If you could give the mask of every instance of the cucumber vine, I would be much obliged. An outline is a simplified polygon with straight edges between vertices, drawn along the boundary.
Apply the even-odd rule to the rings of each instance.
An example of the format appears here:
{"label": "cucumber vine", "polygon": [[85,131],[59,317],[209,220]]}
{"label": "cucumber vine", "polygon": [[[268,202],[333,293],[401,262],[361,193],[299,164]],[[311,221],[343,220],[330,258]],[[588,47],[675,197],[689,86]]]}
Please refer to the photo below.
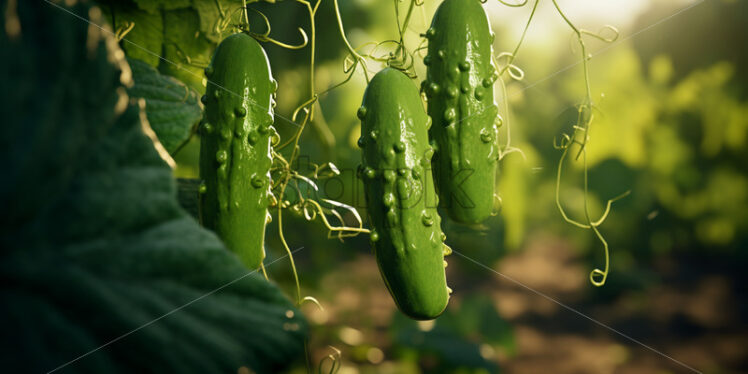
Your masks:
{"label": "cucumber vine", "polygon": [[[578,107],[578,115],[571,134],[563,134],[560,142],[554,141],[554,147],[562,151],[558,165],[556,183],[556,204],[564,220],[580,228],[592,230],[603,246],[605,261],[604,269],[594,268],[589,275],[589,279],[592,284],[599,287],[605,284],[609,271],[610,257],[608,243],[598,228],[605,220],[609,214],[612,203],[628,195],[630,191],[624,193],[607,201],[605,212],[597,220],[593,221],[590,215],[588,189],[587,145],[590,138],[589,133],[594,116],[592,111],[595,107],[592,98],[589,77],[588,61],[591,57],[587,52],[583,36],[590,36],[606,43],[612,43],[618,38],[619,32],[613,27],[607,24],[601,32],[595,33],[579,28],[573,24],[560,8],[556,0],[552,0],[555,9],[565,22],[572,30],[581,49],[581,57],[585,88],[585,97]],[[574,159],[575,161],[582,157],[583,169],[583,187],[584,195],[583,202],[585,221],[583,222],[570,218],[564,209],[560,197],[560,192],[562,176],[563,164],[573,145],[577,145],[579,149]],[[607,38],[602,35],[604,29],[612,31],[613,35]]]}
{"label": "cucumber vine", "polygon": [[[309,19],[309,31],[297,28],[302,40],[296,44],[282,42],[271,37],[271,22],[263,13],[247,5],[253,1],[243,0],[240,7],[232,10],[224,9],[219,1],[215,1],[220,16],[213,27],[216,33],[244,32],[261,42],[271,43],[286,49],[299,50],[309,47],[309,84],[302,102],[294,110],[288,122],[297,126],[289,139],[282,139],[276,133],[271,140],[273,161],[271,168],[271,187],[270,208],[275,210],[278,227],[277,235],[289,259],[295,283],[295,302],[299,306],[308,301],[322,307],[313,296],[302,296],[299,277],[293,255],[284,233],[284,209],[299,216],[310,222],[319,221],[327,229],[329,238],[343,239],[363,234],[371,234],[370,230],[363,227],[363,219],[354,207],[334,200],[310,196],[302,191],[319,191],[317,181],[336,176],[340,173],[334,163],[310,164],[314,172],[305,176],[292,166],[299,162],[301,137],[308,124],[315,122],[315,111],[321,96],[349,82],[359,69],[368,83],[373,72],[368,65],[372,62],[399,70],[412,79],[417,78],[414,56],[424,54],[426,39],[424,33],[418,46],[411,49],[407,48],[405,38],[417,7],[423,8],[424,0],[408,0],[404,12],[401,4],[405,0],[393,0],[397,34],[395,38],[377,42],[372,41],[355,48],[347,38],[338,0],[333,1],[338,32],[347,52],[342,64],[345,79],[319,92],[315,85],[316,37],[316,17],[322,0],[293,0],[306,9]],[[560,141],[554,139],[554,147],[561,151],[556,176],[555,202],[560,213],[565,221],[579,228],[592,230],[604,248],[605,262],[603,269],[595,268],[589,274],[590,283],[601,287],[606,281],[609,271],[609,246],[599,228],[608,216],[614,202],[628,195],[630,191],[608,200],[605,210],[598,219],[593,220],[589,207],[587,160],[587,149],[595,107],[591,93],[588,64],[591,57],[587,52],[584,37],[588,36],[607,43],[615,42],[619,34],[613,26],[605,26],[598,34],[576,27],[560,8],[556,0],[551,0],[556,12],[573,32],[580,47],[586,97],[577,106],[577,119],[570,134],[562,133]],[[505,127],[505,142],[498,147],[498,160],[514,152],[524,156],[523,151],[511,145],[511,137],[506,79],[522,81],[526,74],[514,62],[536,13],[540,0],[534,0],[519,41],[511,51],[492,55],[491,59],[496,67],[502,95],[501,109],[496,117],[497,126]],[[576,151],[572,161],[581,161],[583,167],[584,219],[578,220],[570,217],[566,211],[560,195],[564,164],[573,147]],[[340,367],[340,351],[331,347],[336,352],[325,357],[318,366],[320,373],[325,362],[330,361],[329,373],[335,373]],[[176,44],[178,57],[186,64],[197,67],[205,67],[208,63],[192,59]],[[135,26],[134,22],[127,22],[114,32],[118,40],[122,40]],[[264,31],[260,32],[250,25],[250,12],[256,13],[264,24]],[[514,3],[498,0],[504,6],[516,8],[527,6],[530,0]],[[261,265],[262,274],[268,278],[265,266]],[[351,226],[345,222],[351,219],[355,221]],[[602,36],[607,30],[612,36]],[[502,200],[497,196],[499,207]]]}
{"label": "cucumber vine", "polygon": [[[609,246],[607,241],[599,230],[599,226],[604,222],[610,212],[612,203],[628,195],[630,190],[607,201],[606,208],[602,215],[596,220],[592,220],[589,207],[587,153],[587,145],[590,138],[589,133],[594,116],[592,111],[595,107],[592,99],[589,75],[588,62],[591,57],[587,52],[584,36],[589,36],[606,43],[611,43],[617,40],[619,33],[617,29],[609,25],[604,26],[600,32],[596,33],[576,27],[561,9],[556,0],[551,0],[557,13],[572,30],[581,49],[581,61],[584,79],[585,91],[585,96],[582,102],[577,105],[578,115],[571,134],[563,133],[560,141],[554,140],[554,147],[562,152],[558,163],[556,176],[555,201],[560,213],[565,221],[580,228],[592,230],[603,247],[605,260],[604,269],[594,268],[589,275],[589,279],[592,284],[599,287],[605,284],[609,271]],[[575,144],[578,148],[574,161],[582,157],[584,199],[583,197],[584,221],[576,220],[570,217],[564,208],[560,195],[563,172],[563,165],[566,160],[571,149]],[[521,80],[525,75],[520,69],[513,65],[513,61],[524,38],[538,6],[539,0],[535,0],[533,6],[519,42],[512,53],[501,53],[497,59],[505,58],[507,62],[502,69],[501,73],[507,72],[514,80]],[[512,7],[521,7],[527,4],[528,0],[515,4],[508,3],[503,0],[497,0],[502,4]],[[602,36],[606,30],[613,34],[608,37]]]}

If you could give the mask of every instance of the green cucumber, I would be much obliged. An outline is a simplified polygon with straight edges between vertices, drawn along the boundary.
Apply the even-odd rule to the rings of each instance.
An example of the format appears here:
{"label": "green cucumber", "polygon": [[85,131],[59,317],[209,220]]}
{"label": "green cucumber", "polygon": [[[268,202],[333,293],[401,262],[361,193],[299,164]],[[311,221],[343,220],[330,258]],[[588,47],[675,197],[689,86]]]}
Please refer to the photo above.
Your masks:
{"label": "green cucumber", "polygon": [[453,220],[464,223],[478,223],[486,219],[495,211],[495,182],[499,152],[497,141],[498,131],[497,106],[494,99],[493,85],[498,77],[496,68],[492,61],[492,47],[493,37],[488,20],[479,0],[445,0],[436,11],[431,26],[426,33],[428,40],[428,53],[424,60],[427,70],[427,78],[422,83],[422,89],[427,95],[428,113],[434,121],[429,134],[436,143],[437,149],[434,159],[434,170],[437,188],[442,203]]}
{"label": "green cucumber", "polygon": [[220,43],[215,52],[209,67],[205,69],[208,85],[202,100],[205,105],[205,115],[200,127],[201,144],[200,155],[200,174],[203,184],[200,189],[200,219],[204,226],[215,231],[229,249],[235,252],[247,267],[254,269],[259,268],[265,256],[264,245],[265,226],[270,217],[268,210],[270,192],[271,136],[276,132],[272,126],[274,99],[277,83],[273,80],[268,59],[263,49],[257,41],[248,35],[239,33],[229,36]]}
{"label": "green cucumber", "polygon": [[361,121],[361,137],[358,144],[363,148],[363,163],[360,169],[360,176],[364,183],[368,211],[373,227],[371,238],[379,268],[388,289],[399,309],[411,318],[422,320],[435,319],[445,310],[450,292],[446,284],[444,255],[449,253],[449,248],[444,243],[445,237],[440,228],[440,218],[436,210],[437,198],[434,188],[430,164],[434,151],[429,143],[427,131],[431,121],[424,109],[417,88],[405,74],[392,68],[386,68],[374,76],[365,92],[362,105],[357,113]]}

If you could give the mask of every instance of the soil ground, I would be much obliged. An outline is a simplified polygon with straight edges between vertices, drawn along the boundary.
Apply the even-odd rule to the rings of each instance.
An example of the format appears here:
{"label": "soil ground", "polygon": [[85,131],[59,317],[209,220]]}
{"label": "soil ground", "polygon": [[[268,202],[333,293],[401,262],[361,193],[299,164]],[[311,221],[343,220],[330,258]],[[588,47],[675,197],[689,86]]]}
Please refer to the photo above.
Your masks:
{"label": "soil ground", "polygon": [[[748,373],[748,307],[746,303],[747,273],[740,265],[714,254],[666,256],[654,262],[651,269],[661,280],[643,289],[620,292],[602,301],[594,298],[587,276],[589,270],[570,248],[554,238],[538,238],[520,251],[506,256],[492,266],[502,277],[455,255],[449,256],[450,267],[457,265],[459,272],[485,272],[485,283],[472,286],[489,293],[499,313],[513,328],[515,340],[514,352],[510,355],[499,348],[480,351],[498,364],[501,372],[522,374],[621,373],[654,374],[695,372],[688,367],[703,373]],[[314,363],[333,352],[331,346],[341,350],[343,367],[338,373],[401,372],[405,369],[390,355],[392,340],[388,329],[396,310],[382,282],[374,258],[369,255],[361,255],[335,272],[326,275],[318,287],[325,291],[319,298],[325,307],[324,311],[310,304],[305,305],[305,313],[316,328],[310,343]],[[543,294],[640,342],[636,343],[538,294]],[[448,272],[448,278],[459,290],[461,279],[452,279],[453,272]],[[406,371],[420,371],[417,364]]]}

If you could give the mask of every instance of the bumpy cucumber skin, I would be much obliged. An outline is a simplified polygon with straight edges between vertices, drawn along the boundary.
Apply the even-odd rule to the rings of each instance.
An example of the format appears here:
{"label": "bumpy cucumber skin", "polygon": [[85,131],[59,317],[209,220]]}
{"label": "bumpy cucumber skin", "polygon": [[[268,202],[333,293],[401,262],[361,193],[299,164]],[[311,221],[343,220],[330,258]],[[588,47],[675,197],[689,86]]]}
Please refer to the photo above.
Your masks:
{"label": "bumpy cucumber skin", "polygon": [[265,226],[269,218],[268,208],[270,192],[271,136],[276,132],[272,126],[274,99],[277,83],[272,79],[269,62],[263,49],[256,40],[245,34],[234,34],[223,40],[216,49],[209,67],[205,71],[208,82],[206,93],[202,100],[205,105],[205,117],[200,126],[201,143],[200,158],[200,176],[203,181],[200,196],[200,219],[204,226],[215,231],[229,249],[235,252],[246,266],[252,269],[259,268],[265,256],[264,245]]}
{"label": "bumpy cucumber skin", "polygon": [[386,68],[374,76],[365,91],[362,107],[357,111],[362,124],[359,144],[363,149],[363,163],[359,171],[364,185],[370,219],[374,228],[371,235],[376,258],[386,285],[399,309],[411,318],[422,320],[434,319],[444,311],[449,299],[449,291],[446,284],[444,255],[450,250],[444,244],[445,237],[440,228],[440,218],[436,210],[437,198],[434,188],[430,164],[434,152],[429,143],[427,132],[430,120],[424,109],[416,86],[401,71]]}
{"label": "bumpy cucumber skin", "polygon": [[449,215],[455,221],[465,223],[478,223],[489,217],[494,210],[495,180],[497,171],[498,149],[497,106],[494,99],[493,86],[498,76],[491,57],[493,37],[487,16],[478,0],[445,0],[439,7],[426,34],[428,41],[428,55],[423,59],[427,67],[427,79],[422,82],[422,90],[426,92],[429,114],[434,122],[429,134],[436,143],[437,149],[434,161],[434,168],[439,196]]}

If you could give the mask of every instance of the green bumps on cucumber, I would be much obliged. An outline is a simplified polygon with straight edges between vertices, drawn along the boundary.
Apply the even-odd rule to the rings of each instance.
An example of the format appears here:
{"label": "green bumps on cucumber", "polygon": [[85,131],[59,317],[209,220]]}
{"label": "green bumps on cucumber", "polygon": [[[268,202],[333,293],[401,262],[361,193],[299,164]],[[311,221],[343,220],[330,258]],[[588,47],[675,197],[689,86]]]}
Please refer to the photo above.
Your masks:
{"label": "green bumps on cucumber", "polygon": [[444,311],[449,299],[449,290],[446,284],[444,255],[449,253],[449,248],[443,242],[445,237],[440,228],[440,218],[436,209],[437,202],[430,165],[434,151],[429,144],[427,131],[431,121],[423,107],[417,88],[406,75],[396,69],[386,68],[374,76],[365,92],[362,105],[357,114],[362,123],[359,144],[363,149],[363,163],[359,171],[365,187],[368,209],[373,227],[371,238],[379,268],[386,285],[399,309],[411,318],[422,320],[434,319]]}
{"label": "green bumps on cucumber", "polygon": [[427,79],[421,83],[428,100],[428,113],[434,121],[429,133],[437,146],[434,168],[438,193],[451,218],[461,223],[479,223],[491,215],[495,208],[495,179],[497,171],[498,149],[497,106],[494,100],[493,85],[498,77],[492,58],[492,45],[493,37],[488,20],[479,0],[445,0],[439,7],[426,34],[428,41],[428,53],[424,60],[427,70]]}
{"label": "green bumps on cucumber", "polygon": [[267,57],[263,49],[256,40],[245,34],[235,34],[224,39],[216,49],[209,67],[204,70],[208,81],[206,93],[202,99],[205,106],[205,115],[200,127],[201,142],[200,157],[200,176],[203,181],[200,192],[200,218],[204,226],[215,231],[227,247],[238,255],[245,265],[252,269],[259,268],[265,256],[263,247],[266,222],[270,217],[267,209],[270,195],[271,137],[276,131],[272,126],[274,99],[277,84],[272,78]]}

